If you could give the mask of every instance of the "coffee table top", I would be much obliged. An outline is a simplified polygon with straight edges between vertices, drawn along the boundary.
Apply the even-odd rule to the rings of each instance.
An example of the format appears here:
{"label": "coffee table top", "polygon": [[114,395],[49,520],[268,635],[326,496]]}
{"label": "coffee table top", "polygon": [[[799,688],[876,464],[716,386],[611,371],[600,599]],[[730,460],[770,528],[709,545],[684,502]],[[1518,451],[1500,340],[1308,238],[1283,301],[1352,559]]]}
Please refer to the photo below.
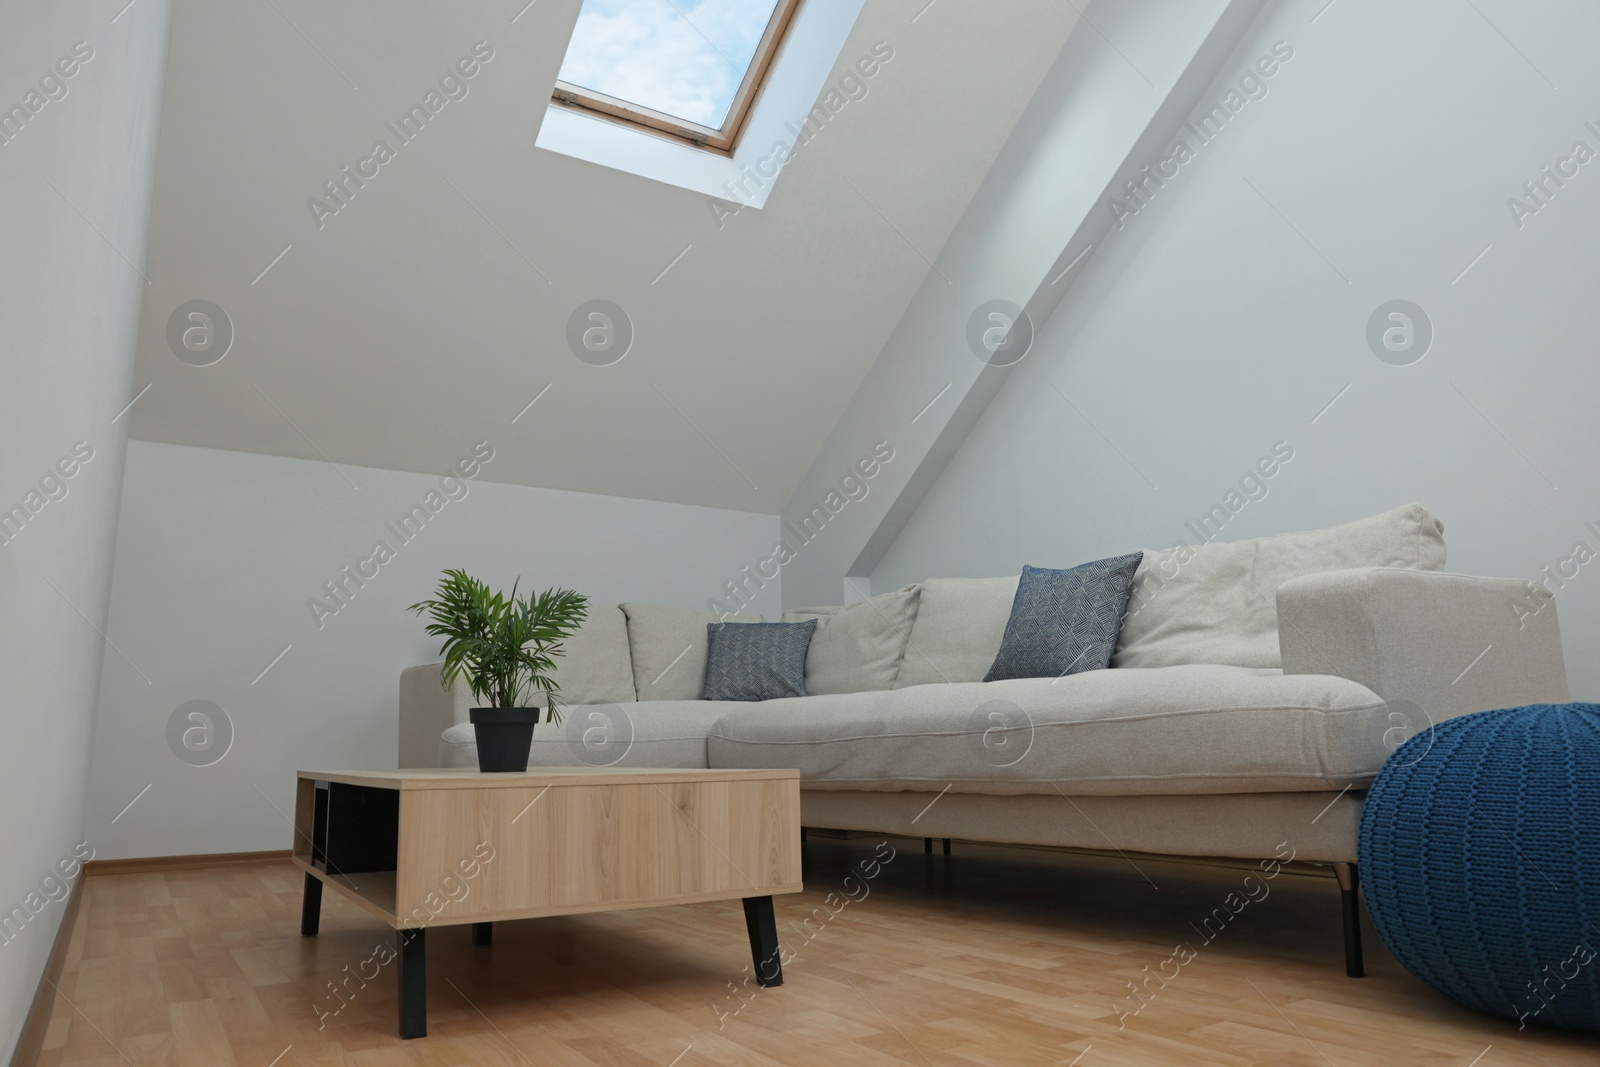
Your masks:
{"label": "coffee table top", "polygon": [[366,770],[299,770],[297,778],[396,790],[524,788],[530,786],[637,784],[666,784],[708,781],[754,781],[799,779],[799,771],[794,769],[677,769],[597,767],[579,765],[568,767],[544,767],[522,772],[482,772],[469,768]]}

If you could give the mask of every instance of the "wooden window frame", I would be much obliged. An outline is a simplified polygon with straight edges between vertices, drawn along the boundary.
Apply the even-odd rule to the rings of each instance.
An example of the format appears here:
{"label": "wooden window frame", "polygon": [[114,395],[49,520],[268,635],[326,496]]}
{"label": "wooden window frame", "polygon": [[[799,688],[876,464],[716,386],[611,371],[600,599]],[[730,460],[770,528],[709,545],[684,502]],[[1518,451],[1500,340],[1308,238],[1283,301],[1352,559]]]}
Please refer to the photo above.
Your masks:
{"label": "wooden window frame", "polygon": [[637,104],[558,80],[552,94],[553,104],[689,144],[694,147],[731,158],[747,125],[751,113],[803,0],[778,0],[773,14],[757,46],[746,74],[735,94],[723,126],[717,129],[686,121]]}

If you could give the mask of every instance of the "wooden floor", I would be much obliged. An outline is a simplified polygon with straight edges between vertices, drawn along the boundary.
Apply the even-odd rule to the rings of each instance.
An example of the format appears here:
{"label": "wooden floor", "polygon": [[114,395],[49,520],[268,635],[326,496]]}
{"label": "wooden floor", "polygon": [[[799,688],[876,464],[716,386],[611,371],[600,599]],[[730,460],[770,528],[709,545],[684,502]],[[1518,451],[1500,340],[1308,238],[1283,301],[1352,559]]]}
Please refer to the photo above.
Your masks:
{"label": "wooden floor", "polygon": [[[1282,875],[1209,943],[1192,927],[1240,885],[1244,872],[1149,861],[1127,861],[958,844],[954,858],[924,857],[920,841],[889,839],[898,854],[868,879],[858,872],[879,846],[877,840],[817,841],[808,846],[807,892],[777,899],[780,936],[793,958],[781,989],[745,988],[749,955],[740,905],[734,902],[498,924],[492,947],[473,948],[467,928],[438,928],[429,935],[430,1037],[403,1043],[397,1036],[392,933],[334,894],[325,896],[321,937],[303,940],[298,933],[301,878],[288,864],[90,878],[40,1065],[251,1067],[416,1065],[420,1067],[699,1067],[703,1065],[1206,1065],[1456,1065],[1460,1067],[1600,1063],[1596,1036],[1533,1030],[1457,1008],[1403,972],[1368,929],[1368,979],[1343,975],[1337,891],[1332,880]],[[1162,970],[1176,974],[1137,1013],[1127,983]],[[1181,941],[1197,951],[1182,968],[1164,963]]]}

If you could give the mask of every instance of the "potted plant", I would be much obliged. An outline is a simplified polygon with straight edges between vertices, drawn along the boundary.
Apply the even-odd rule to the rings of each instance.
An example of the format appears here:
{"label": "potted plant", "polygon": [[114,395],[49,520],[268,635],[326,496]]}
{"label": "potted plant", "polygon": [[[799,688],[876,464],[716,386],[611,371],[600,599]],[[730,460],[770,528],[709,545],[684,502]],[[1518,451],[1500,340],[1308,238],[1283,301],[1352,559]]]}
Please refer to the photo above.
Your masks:
{"label": "potted plant", "polygon": [[430,617],[427,633],[444,638],[441,681],[446,690],[463,674],[476,698],[488,706],[471,708],[470,717],[476,737],[480,772],[526,771],[539,707],[522,705],[542,691],[550,708],[550,720],[559,723],[558,689],[552,677],[563,640],[579,627],[587,614],[587,598],[570,590],[548,589],[536,597],[518,597],[515,584],[508,598],[460,570],[445,570],[433,598],[412,605],[410,610]]}

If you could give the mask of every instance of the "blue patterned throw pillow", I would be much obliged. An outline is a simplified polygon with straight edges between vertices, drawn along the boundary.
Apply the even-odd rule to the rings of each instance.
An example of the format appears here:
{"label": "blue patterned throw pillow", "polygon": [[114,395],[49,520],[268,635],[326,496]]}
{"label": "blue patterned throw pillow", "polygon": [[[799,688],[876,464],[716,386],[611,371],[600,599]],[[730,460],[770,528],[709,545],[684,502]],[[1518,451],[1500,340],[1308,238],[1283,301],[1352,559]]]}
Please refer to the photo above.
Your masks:
{"label": "blue patterned throw pillow", "polygon": [[781,623],[712,623],[707,626],[709,641],[703,699],[752,702],[787,697],[806,696],[805,671],[808,649],[818,621],[811,619],[803,622]]}
{"label": "blue patterned throw pillow", "polygon": [[1109,667],[1116,647],[1133,580],[1143,553],[1138,553],[1091,562],[1064,571],[1024,566],[1000,649],[983,681],[1060,676]]}

